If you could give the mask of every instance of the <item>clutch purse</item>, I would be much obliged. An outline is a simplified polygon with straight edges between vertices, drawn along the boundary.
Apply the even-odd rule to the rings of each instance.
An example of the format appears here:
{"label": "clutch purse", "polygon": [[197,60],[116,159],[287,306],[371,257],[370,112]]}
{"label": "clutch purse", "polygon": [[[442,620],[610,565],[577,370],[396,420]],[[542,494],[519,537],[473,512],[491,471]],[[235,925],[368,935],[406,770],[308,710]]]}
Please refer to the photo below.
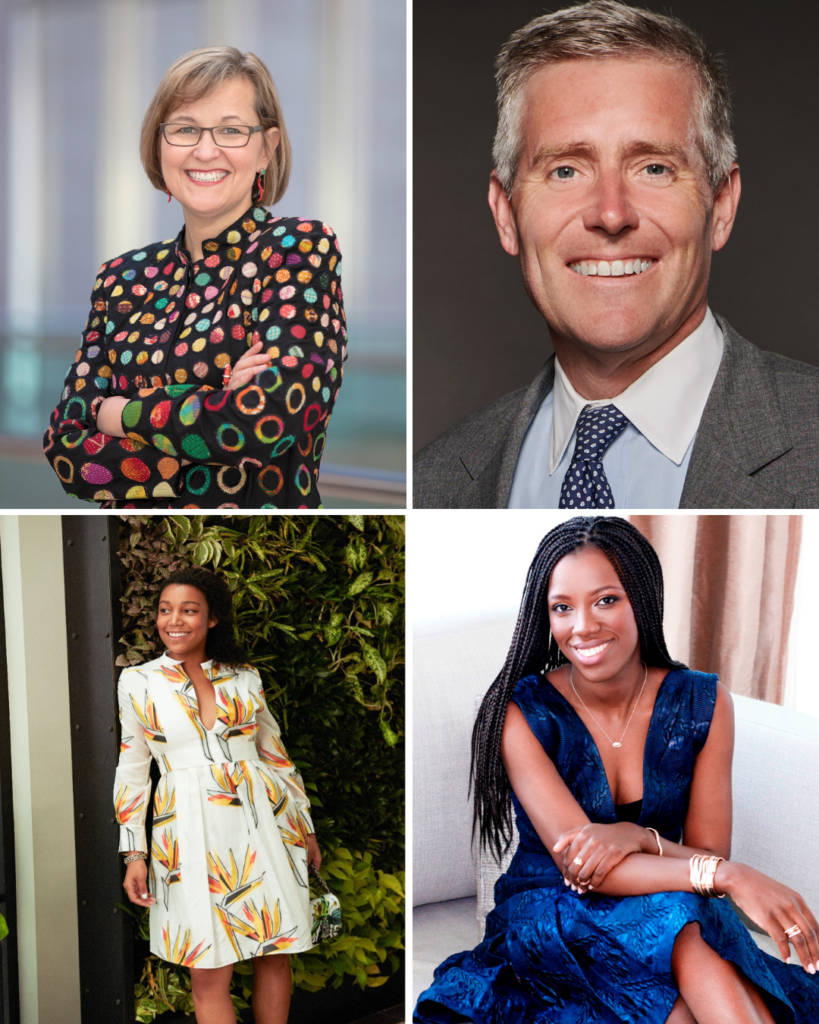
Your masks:
{"label": "clutch purse", "polygon": [[339,934],[342,926],[340,904],[338,899],[331,891],[329,887],[316,868],[311,863],[309,869],[323,894],[311,900],[312,919],[311,936],[314,945],[336,938]]}

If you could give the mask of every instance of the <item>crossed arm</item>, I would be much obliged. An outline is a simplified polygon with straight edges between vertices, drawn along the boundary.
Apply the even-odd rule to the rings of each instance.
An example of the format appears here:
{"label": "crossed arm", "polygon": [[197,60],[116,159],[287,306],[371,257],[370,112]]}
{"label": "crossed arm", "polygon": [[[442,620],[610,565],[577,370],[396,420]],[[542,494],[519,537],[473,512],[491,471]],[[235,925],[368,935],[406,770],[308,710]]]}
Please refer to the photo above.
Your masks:
{"label": "crossed arm", "polygon": [[[282,306],[281,271],[254,280],[262,286],[257,300],[247,287],[227,309],[232,338],[258,339],[236,363],[229,386],[215,389],[190,383],[160,385],[165,373],[142,380],[139,392],[127,373],[116,377],[120,356],[133,355],[117,328],[121,322],[108,309],[114,274],[104,278],[105,263],[94,285],[91,313],[43,441],[45,453],[68,494],[89,501],[177,497],[180,476],[186,463],[241,466],[246,462],[261,467],[296,445],[303,457],[312,452],[314,475],[321,454],[313,449],[313,437],[329,419],[341,383],[346,344],[338,246],[325,224],[305,230],[297,248],[307,259],[298,280],[310,285]],[[263,344],[267,351],[245,376],[237,372],[245,357],[260,355]],[[273,271],[285,254],[276,251],[270,258],[269,269]],[[298,241],[287,235],[288,246]]]}
{"label": "crossed arm", "polygon": [[805,969],[813,973],[819,964],[819,927],[811,911],[797,892],[742,863],[730,861],[731,809],[731,764],[733,749],[733,709],[729,692],[720,685],[708,738],[696,760],[682,844],[663,842],[663,854],[660,858],[655,837],[648,830],[630,823],[592,824],[530,728],[519,706],[510,701],[500,749],[512,788],[564,878],[564,882],[582,894],[590,889],[610,896],[630,896],[673,891],[692,892],[689,863],[695,853],[726,858],[718,867],[715,882],[718,892],[728,894],[743,911],[774,938],[784,960],[791,955],[785,930],[796,924],[802,932],[792,940]]}
{"label": "crossed arm", "polygon": [[[226,386],[226,390],[236,390],[251,382],[256,374],[272,365],[271,357],[263,349],[263,342],[257,341],[238,360]],[[129,403],[130,399],[123,396],[111,396],[104,399],[98,410],[96,420],[98,431],[112,437],[123,438],[127,437],[122,422],[122,413],[125,406]],[[181,459],[182,465],[190,464],[190,460]]]}

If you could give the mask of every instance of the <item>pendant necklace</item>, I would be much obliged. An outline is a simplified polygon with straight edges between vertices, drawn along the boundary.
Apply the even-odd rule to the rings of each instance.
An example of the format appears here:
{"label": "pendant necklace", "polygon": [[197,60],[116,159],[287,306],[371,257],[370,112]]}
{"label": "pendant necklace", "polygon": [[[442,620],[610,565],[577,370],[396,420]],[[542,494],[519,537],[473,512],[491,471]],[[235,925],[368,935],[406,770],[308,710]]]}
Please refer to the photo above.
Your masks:
{"label": "pendant necklace", "polygon": [[644,671],[644,680],[638,697],[628,721],[619,741],[613,741],[594,714],[590,710],[578,693],[573,682],[573,662],[570,672],[570,684],[575,695],[601,731],[612,745],[613,748],[621,748],[624,737],[630,725],[646,684],[647,676],[647,665],[643,661]]}

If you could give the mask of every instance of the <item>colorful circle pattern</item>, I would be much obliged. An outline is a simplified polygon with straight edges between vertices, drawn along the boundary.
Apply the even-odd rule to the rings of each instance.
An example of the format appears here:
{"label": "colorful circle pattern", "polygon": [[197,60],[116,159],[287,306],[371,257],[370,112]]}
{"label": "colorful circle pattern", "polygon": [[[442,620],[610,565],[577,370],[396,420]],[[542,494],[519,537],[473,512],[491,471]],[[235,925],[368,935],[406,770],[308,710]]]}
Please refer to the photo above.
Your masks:
{"label": "colorful circle pattern", "polygon": [[[231,227],[203,245],[204,258],[196,264],[183,247],[184,228],[177,237],[116,258],[102,265],[92,293],[92,311],[44,440],[45,453],[68,494],[110,508],[319,508],[317,481],[324,437],[342,380],[347,338],[340,277],[340,250],[333,230],[321,222],[274,216],[262,207],[252,207]],[[222,389],[223,371],[258,340],[271,356],[271,366],[238,391]],[[108,437],[95,428],[100,402],[113,394],[130,399],[123,411],[124,439]]]}

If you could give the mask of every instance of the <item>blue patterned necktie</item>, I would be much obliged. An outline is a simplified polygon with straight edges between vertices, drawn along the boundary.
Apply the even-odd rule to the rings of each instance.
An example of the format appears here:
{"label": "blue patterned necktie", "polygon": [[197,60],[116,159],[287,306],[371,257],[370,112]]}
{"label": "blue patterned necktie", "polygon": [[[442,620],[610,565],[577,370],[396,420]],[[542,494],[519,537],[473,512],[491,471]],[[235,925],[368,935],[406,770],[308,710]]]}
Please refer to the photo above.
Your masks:
{"label": "blue patterned necktie", "polygon": [[559,508],[616,508],[602,462],[603,455],[630,422],[613,404],[601,407],[586,407],[581,413],[577,422],[577,438],[574,452],[561,489]]}

